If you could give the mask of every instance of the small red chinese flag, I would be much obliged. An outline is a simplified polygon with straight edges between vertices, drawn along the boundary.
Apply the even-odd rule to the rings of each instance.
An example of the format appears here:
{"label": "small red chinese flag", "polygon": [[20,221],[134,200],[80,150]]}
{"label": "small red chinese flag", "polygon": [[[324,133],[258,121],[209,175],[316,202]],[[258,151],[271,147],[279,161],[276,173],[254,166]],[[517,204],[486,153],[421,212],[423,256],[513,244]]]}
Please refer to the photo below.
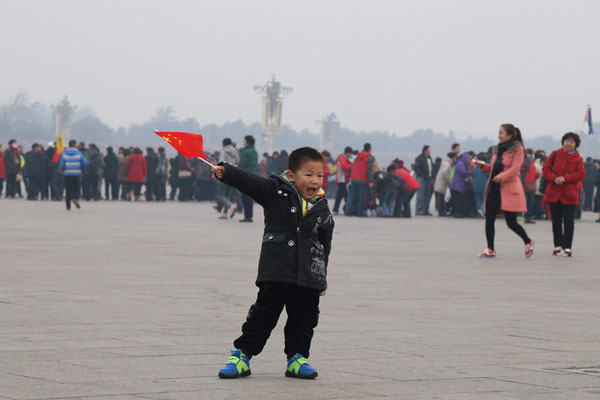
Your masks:
{"label": "small red chinese flag", "polygon": [[199,157],[204,159],[206,158],[203,151],[203,135],[183,132],[162,132],[156,131],[154,132],[167,142],[186,158],[190,158]]}

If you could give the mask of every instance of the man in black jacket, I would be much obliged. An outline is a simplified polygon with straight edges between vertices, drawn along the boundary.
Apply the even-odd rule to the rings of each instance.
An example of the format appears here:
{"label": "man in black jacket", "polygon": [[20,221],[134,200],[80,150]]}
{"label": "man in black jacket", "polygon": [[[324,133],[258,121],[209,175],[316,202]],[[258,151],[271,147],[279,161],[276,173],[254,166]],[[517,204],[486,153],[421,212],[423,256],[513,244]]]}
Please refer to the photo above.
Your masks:
{"label": "man in black jacket", "polygon": [[114,152],[113,148],[110,145],[107,149],[107,154],[104,158],[104,163],[105,165],[103,173],[103,177],[105,182],[105,199],[110,201],[109,192],[112,194],[112,200],[119,200],[119,183],[118,179],[119,161],[117,156]]}
{"label": "man in black jacket", "polygon": [[27,192],[27,200],[38,200],[48,170],[49,164],[46,153],[42,151],[42,146],[36,143],[32,147],[32,151],[26,154],[24,175],[28,179]]}
{"label": "man in black jacket", "polygon": [[310,379],[317,376],[317,371],[307,364],[312,336],[318,321],[320,295],[327,287],[326,275],[334,224],[322,189],[323,177],[323,158],[316,149],[306,147],[295,150],[289,157],[288,170],[278,177],[266,178],[226,163],[220,163],[215,172],[217,179],[237,189],[264,207],[265,225],[256,284],[260,289],[256,303],[251,306],[246,322],[242,325],[242,336],[236,340],[228,363],[219,373],[220,378],[235,378],[250,375],[249,363],[250,357],[260,354],[285,305],[288,316],[285,332],[285,350],[288,360],[286,376]]}
{"label": "man in black jacket", "polygon": [[417,190],[417,194],[416,215],[432,215],[429,211],[429,206],[433,191],[433,168],[434,164],[430,154],[431,150],[429,145],[425,145],[422,150],[422,152],[416,159],[414,168],[419,187]]}

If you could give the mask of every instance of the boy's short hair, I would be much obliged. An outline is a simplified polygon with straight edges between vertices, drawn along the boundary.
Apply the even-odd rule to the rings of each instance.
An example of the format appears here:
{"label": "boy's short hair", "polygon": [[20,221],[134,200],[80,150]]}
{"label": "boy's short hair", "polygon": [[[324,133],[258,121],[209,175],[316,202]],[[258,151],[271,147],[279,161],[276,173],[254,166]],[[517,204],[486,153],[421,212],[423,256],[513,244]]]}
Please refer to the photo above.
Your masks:
{"label": "boy's short hair", "polygon": [[309,147],[303,147],[295,150],[289,155],[288,162],[288,169],[295,173],[301,166],[306,160],[310,160],[324,162],[321,154],[316,149]]}
{"label": "boy's short hair", "polygon": [[255,144],[255,140],[253,136],[252,135],[248,135],[244,137],[244,138],[249,146],[251,146]]}
{"label": "boy's short hair", "polygon": [[363,151],[370,151],[371,149],[371,144],[369,143],[365,143],[363,147]]}
{"label": "boy's short hair", "polygon": [[77,145],[77,141],[75,140],[70,140],[69,143],[69,147],[76,147]]}
{"label": "boy's short hair", "polygon": [[349,146],[347,146],[346,148],[345,146],[344,153],[345,154],[353,153],[353,149]]}
{"label": "boy's short hair", "polygon": [[561,141],[561,144],[565,144],[564,143],[567,139],[571,139],[575,141],[576,145],[575,148],[578,148],[581,142],[580,136],[575,133],[571,132],[568,132],[564,134]]}
{"label": "boy's short hair", "polygon": [[225,146],[230,145],[232,144],[232,140],[229,138],[224,138],[222,141],[222,145]]}

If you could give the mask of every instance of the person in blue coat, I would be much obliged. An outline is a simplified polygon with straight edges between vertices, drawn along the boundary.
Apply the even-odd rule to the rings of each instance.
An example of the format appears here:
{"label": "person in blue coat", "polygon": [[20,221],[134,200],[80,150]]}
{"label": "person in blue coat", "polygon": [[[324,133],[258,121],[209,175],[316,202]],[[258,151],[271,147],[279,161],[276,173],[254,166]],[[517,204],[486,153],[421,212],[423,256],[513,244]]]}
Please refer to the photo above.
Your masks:
{"label": "person in blue coat", "polygon": [[80,206],[78,201],[80,193],[80,180],[83,173],[87,167],[88,163],[85,157],[77,148],[77,141],[72,139],[69,143],[69,148],[62,155],[60,159],[60,165],[63,170],[64,180],[66,206],[68,212],[71,208],[71,201],[79,210]]}

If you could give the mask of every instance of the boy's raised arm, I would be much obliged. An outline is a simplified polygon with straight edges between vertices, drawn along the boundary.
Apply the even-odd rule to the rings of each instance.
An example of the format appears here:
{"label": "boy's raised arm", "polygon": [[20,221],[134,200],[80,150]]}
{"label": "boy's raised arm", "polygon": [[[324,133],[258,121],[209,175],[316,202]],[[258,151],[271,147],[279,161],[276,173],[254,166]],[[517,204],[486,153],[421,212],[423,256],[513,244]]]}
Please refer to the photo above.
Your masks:
{"label": "boy's raised arm", "polygon": [[269,200],[273,198],[273,194],[276,189],[276,184],[274,180],[262,177],[258,175],[227,163],[220,162],[214,171],[216,178],[222,182],[238,189],[245,194],[261,205],[267,204]]}

